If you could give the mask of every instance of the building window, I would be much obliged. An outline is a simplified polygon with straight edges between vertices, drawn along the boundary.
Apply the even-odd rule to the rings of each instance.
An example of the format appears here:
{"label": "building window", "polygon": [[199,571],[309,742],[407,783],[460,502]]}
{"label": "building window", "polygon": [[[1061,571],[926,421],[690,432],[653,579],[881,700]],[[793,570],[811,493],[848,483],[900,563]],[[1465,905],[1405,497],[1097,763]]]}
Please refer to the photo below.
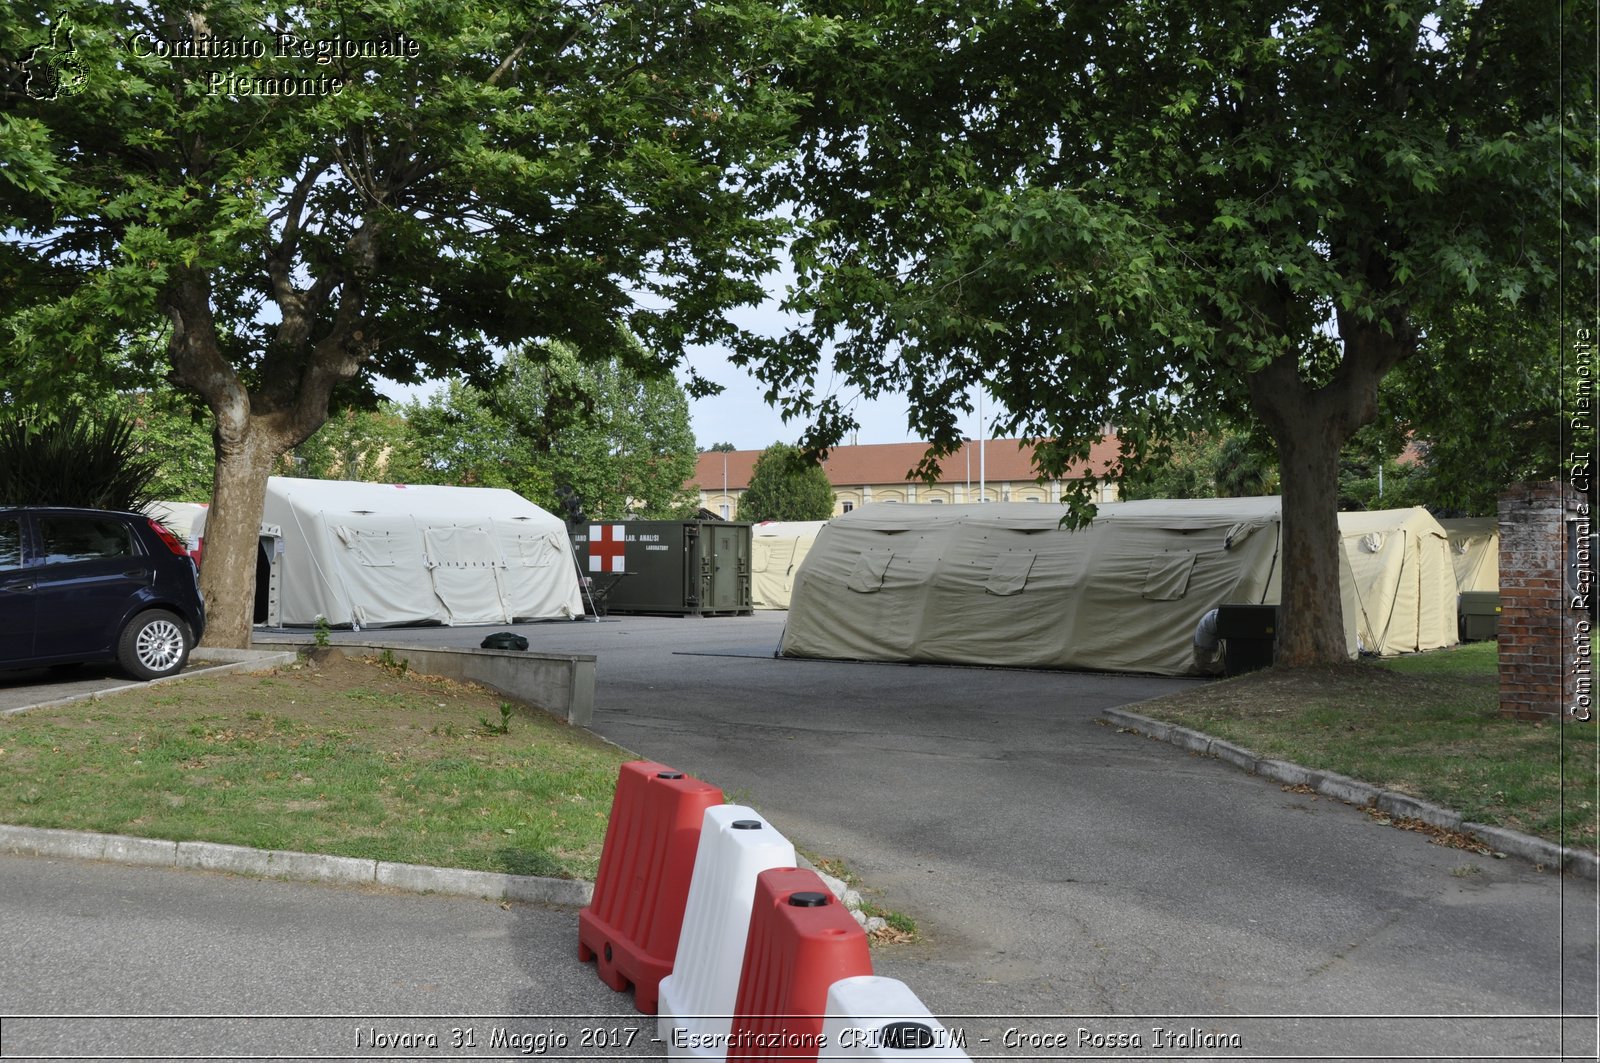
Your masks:
{"label": "building window", "polygon": [[728,503],[724,503],[719,505],[720,517],[725,520],[729,519],[730,511],[730,507]]}
{"label": "building window", "polygon": [[930,504],[944,504],[944,499],[940,498],[931,498],[929,501]]}
{"label": "building window", "polygon": [[849,500],[844,500],[841,504],[843,513],[850,513],[854,508],[854,502]]}

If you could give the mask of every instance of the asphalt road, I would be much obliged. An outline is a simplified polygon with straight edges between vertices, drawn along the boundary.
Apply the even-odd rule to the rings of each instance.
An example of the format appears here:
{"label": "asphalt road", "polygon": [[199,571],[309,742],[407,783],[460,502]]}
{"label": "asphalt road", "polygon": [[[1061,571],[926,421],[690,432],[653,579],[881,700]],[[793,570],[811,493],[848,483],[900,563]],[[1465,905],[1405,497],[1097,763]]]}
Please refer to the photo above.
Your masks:
{"label": "asphalt road", "polygon": [[[904,980],[937,1015],[968,1033],[971,1054],[1096,1058],[1137,1039],[1137,1051],[1284,1058],[1595,1058],[1596,889],[1593,883],[1439,846],[1327,799],[1292,793],[1223,764],[1096,723],[1098,710],[1181,688],[1190,681],[1119,676],[774,660],[781,613],[751,617],[521,625],[534,650],[598,654],[595,731],[635,752],[718,783],[731,799],[755,806],[806,853],[845,859],[880,905],[916,918],[926,942],[875,951],[876,972]],[[571,955],[574,914],[270,883],[245,884],[177,873],[94,868],[114,892],[125,875],[157,882],[127,905],[88,891],[82,913],[56,916],[45,884],[35,907],[16,904],[15,868],[58,867],[45,861],[1,861],[0,1011],[47,1013],[97,1000],[164,1011],[177,1000],[204,1014],[413,1013],[525,1015],[618,1004]],[[476,645],[484,629],[429,629],[352,635],[399,645]],[[92,992],[74,986],[78,969],[101,963]],[[215,910],[192,934],[177,932],[209,903]],[[14,1053],[15,1020],[7,1020],[0,1049]],[[223,899],[191,899],[203,886]]]}
{"label": "asphalt road", "polygon": [[[631,998],[611,992],[576,955],[576,915],[572,910],[283,882],[76,861],[0,856],[0,1059],[399,1058],[495,1054],[514,1057],[541,1035],[557,1055],[658,1056],[654,1024],[631,1009]],[[584,1049],[585,1032],[603,1031],[604,1051]],[[568,1038],[565,1050],[553,1043],[555,1034]]]}

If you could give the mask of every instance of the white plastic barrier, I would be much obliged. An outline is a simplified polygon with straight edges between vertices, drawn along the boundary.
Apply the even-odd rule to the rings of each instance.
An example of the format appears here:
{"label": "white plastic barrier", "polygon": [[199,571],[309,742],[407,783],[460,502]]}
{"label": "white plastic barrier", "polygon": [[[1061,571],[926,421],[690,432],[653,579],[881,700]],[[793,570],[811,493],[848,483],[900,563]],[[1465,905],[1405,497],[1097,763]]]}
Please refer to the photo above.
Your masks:
{"label": "white plastic barrier", "polygon": [[825,1042],[818,1054],[819,1059],[966,1060],[970,1058],[962,1048],[960,1035],[941,1025],[904,983],[887,977],[870,975],[845,978],[829,986],[823,1030]]}
{"label": "white plastic barrier", "polygon": [[725,1059],[752,911],[756,876],[769,868],[795,866],[794,846],[751,808],[734,805],[716,805],[705,811],[673,972],[659,983],[658,1034],[666,1044],[669,1057],[705,1061]]}

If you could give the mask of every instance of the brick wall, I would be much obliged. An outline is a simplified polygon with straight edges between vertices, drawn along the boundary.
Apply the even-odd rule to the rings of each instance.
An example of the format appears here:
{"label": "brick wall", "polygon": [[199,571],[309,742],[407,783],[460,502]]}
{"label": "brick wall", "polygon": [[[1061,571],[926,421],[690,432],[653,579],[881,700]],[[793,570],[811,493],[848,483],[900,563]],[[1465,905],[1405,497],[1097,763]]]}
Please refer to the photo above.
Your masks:
{"label": "brick wall", "polygon": [[1577,689],[1570,666],[1578,616],[1566,592],[1566,521],[1570,513],[1576,515],[1580,497],[1557,480],[1514,484],[1499,499],[1500,569],[1500,615],[1498,619],[1500,714],[1506,717],[1535,720],[1564,717]]}

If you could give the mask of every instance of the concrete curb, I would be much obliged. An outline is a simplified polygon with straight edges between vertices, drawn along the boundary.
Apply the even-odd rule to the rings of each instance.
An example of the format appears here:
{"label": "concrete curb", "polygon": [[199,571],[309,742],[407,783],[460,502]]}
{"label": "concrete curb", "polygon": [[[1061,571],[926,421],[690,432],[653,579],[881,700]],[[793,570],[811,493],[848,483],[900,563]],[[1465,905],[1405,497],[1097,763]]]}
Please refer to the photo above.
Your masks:
{"label": "concrete curb", "polygon": [[296,651],[263,651],[196,647],[189,657],[193,665],[177,675],[141,682],[135,681],[6,710],[2,714],[9,715],[45,708],[57,707],[84,701],[98,700],[124,692],[141,690],[194,678],[241,672],[259,671],[296,662]]}
{"label": "concrete curb", "polygon": [[1462,814],[1399,792],[1383,789],[1336,773],[1310,769],[1289,762],[1264,758],[1246,748],[1124,709],[1106,709],[1100,715],[1112,725],[1198,753],[1214,756],[1243,770],[1285,785],[1307,786],[1321,794],[1360,807],[1373,807],[1393,816],[1414,819],[1436,827],[1472,835],[1499,853],[1519,857],[1540,866],[1566,871],[1583,878],[1600,882],[1600,857],[1502,827],[1464,821]]}
{"label": "concrete curb", "polygon": [[579,906],[589,903],[594,885],[590,882],[386,862],[376,860],[287,851],[271,851],[207,842],[178,842],[66,830],[0,825],[0,853],[35,856],[101,860],[136,865],[214,871],[275,879],[353,885],[377,885],[409,892],[475,897],[491,900]]}

